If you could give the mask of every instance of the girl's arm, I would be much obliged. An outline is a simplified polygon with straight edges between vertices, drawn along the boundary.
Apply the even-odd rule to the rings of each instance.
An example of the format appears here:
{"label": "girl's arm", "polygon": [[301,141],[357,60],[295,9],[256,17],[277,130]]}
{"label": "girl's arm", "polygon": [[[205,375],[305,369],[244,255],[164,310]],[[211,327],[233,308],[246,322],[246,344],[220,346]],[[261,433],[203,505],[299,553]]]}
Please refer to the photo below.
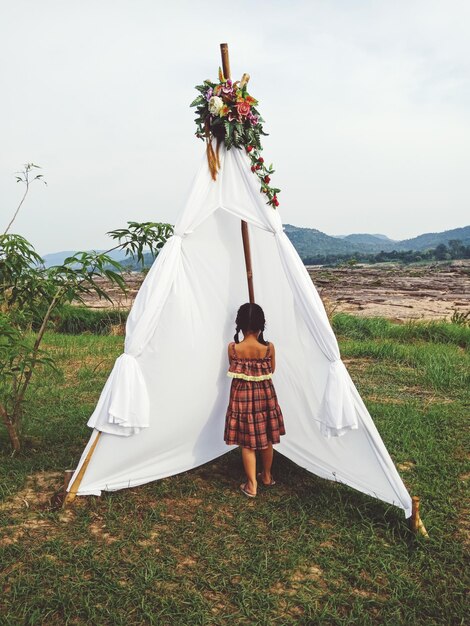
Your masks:
{"label": "girl's arm", "polygon": [[228,346],[228,354],[229,366],[230,366],[232,358],[231,343],[229,343]]}
{"label": "girl's arm", "polygon": [[272,370],[273,374],[275,370],[275,364],[276,366],[275,359],[275,348],[273,343],[271,341],[271,356]]}

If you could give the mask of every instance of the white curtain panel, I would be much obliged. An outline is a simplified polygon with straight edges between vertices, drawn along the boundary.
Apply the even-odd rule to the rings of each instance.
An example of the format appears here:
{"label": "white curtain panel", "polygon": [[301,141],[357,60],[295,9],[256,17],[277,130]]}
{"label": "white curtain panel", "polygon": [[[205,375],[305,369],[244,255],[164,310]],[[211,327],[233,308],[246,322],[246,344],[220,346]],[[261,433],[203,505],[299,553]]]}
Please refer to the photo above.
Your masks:
{"label": "white curtain panel", "polygon": [[238,306],[249,301],[240,220],[248,222],[252,257],[255,301],[263,307],[267,321],[265,337],[276,345],[277,365],[273,378],[285,419],[286,434],[275,448],[299,465],[324,478],[336,480],[405,510],[405,517],[411,516],[411,499],[340,356],[339,347],[320,298],[298,254],[283,230],[280,213],[266,204],[256,176],[250,170],[251,163],[244,151],[220,147],[221,169],[215,182],[210,177],[205,154],[187,201],[175,226],[175,234],[169,238],[149,271],[137,295],[127,321],[124,353],[118,357],[87,425],[95,429],[78,465],[76,475],[98,431],[102,432],[78,491],[81,496],[134,486],[194,468],[231,450],[223,440],[224,423],[229,394],[227,344],[233,337]]}

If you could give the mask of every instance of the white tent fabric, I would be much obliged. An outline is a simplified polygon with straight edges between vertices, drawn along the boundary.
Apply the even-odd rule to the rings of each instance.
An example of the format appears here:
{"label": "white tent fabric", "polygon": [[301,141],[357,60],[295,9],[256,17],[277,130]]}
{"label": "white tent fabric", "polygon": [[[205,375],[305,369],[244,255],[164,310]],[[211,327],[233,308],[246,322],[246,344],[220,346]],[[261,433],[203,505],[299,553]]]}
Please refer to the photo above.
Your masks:
{"label": "white tent fabric", "polygon": [[267,321],[265,336],[276,345],[277,367],[273,378],[286,425],[286,434],[275,448],[299,465],[324,478],[336,480],[405,510],[405,517],[411,516],[411,499],[340,356],[339,348],[319,295],[293,245],[284,232],[279,212],[266,204],[257,179],[250,170],[250,159],[242,150],[220,148],[221,169],[215,182],[211,179],[205,156],[172,237],[168,239],[147,275],[137,295],[127,321],[124,353],[116,361],[88,423],[94,430],[70,484],[72,484],[98,432],[102,432],[78,490],[80,496],[134,486],[185,471],[215,458],[232,449],[222,440],[231,379],[227,377],[227,344],[233,336],[236,311],[248,298],[240,219],[246,220],[249,228],[256,302],[264,308]]}

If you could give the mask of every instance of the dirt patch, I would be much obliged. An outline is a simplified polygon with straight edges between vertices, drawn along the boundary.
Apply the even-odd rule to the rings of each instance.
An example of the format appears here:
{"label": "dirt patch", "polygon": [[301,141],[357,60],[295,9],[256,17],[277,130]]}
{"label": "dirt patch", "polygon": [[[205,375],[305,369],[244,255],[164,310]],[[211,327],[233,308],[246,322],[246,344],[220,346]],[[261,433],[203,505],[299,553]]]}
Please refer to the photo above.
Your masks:
{"label": "dirt patch", "polygon": [[397,468],[402,471],[408,471],[414,469],[416,465],[416,461],[406,461],[401,463],[397,463]]}
{"label": "dirt patch", "polygon": [[55,495],[61,488],[63,483],[63,474],[59,472],[38,472],[28,477],[24,487],[13,496],[0,504],[0,511],[7,511],[13,514],[17,512],[28,510],[32,511],[53,508],[52,502]]}
{"label": "dirt patch", "polygon": [[342,358],[343,362],[350,371],[362,372],[373,366],[377,364],[378,359],[371,357],[346,357]]}
{"label": "dirt patch", "polygon": [[178,561],[177,566],[176,568],[178,572],[185,572],[186,570],[194,568],[197,564],[197,560],[190,556],[186,556]]}
{"label": "dirt patch", "polygon": [[[0,504],[0,512],[16,523],[0,526],[0,545],[9,545],[19,542],[23,537],[34,538],[45,538],[57,531],[58,525],[52,520],[44,518],[44,514],[58,509],[58,495],[62,493],[63,479],[63,474],[59,472],[37,472],[27,478],[24,487],[11,497]],[[68,524],[72,522],[75,516],[74,509],[64,509],[58,519],[60,523]]]}
{"label": "dirt patch", "polygon": [[[402,265],[398,263],[358,264],[353,267],[341,267],[331,268],[320,266],[306,266],[329,315],[335,312],[348,312],[363,316],[382,316],[398,322],[413,319],[450,319],[454,311],[465,312],[470,309],[470,260],[458,260],[450,262]],[[96,282],[111,296],[111,302],[100,299],[94,294],[84,294],[85,305],[97,309],[114,309],[129,310],[146,275],[138,272],[126,272],[123,276],[129,292],[125,298],[121,291],[107,279],[97,277]],[[122,334],[123,325],[116,325],[115,334]]]}
{"label": "dirt patch", "polygon": [[284,598],[280,597],[278,611],[281,617],[290,617],[296,619],[301,619],[305,612],[303,608],[297,605],[293,604]]}
{"label": "dirt patch", "polygon": [[307,584],[310,590],[316,588],[319,592],[324,593],[327,589],[327,585],[324,579],[324,574],[322,569],[318,565],[311,564],[302,566],[289,573],[286,581],[278,581],[271,586],[270,591],[275,594],[283,596],[294,596]]}
{"label": "dirt patch", "polygon": [[291,579],[294,583],[303,582],[313,580],[321,580],[323,575],[322,569],[318,566],[313,565],[309,565],[309,566],[299,569],[293,572]]}
{"label": "dirt patch", "polygon": [[384,603],[388,601],[388,596],[382,593],[374,592],[376,591],[354,588],[352,590],[352,594],[358,596],[379,601]]}
{"label": "dirt patch", "polygon": [[156,547],[156,546],[162,534],[160,530],[155,530],[150,532],[148,538],[137,541],[137,545],[148,548],[152,548],[154,553],[159,553],[161,549]]}
{"label": "dirt patch", "polygon": [[212,526],[222,529],[228,529],[232,527],[232,521],[234,517],[233,512],[229,506],[225,505],[222,505],[215,510],[211,520]]}
{"label": "dirt patch", "polygon": [[105,523],[100,519],[95,519],[89,526],[89,530],[92,536],[100,540],[109,545],[113,543],[120,538],[114,535],[109,532]]}
{"label": "dirt patch", "polygon": [[110,332],[111,335],[118,336],[124,336],[125,334],[126,329],[126,325],[124,322],[123,324],[111,325]]}
{"label": "dirt patch", "polygon": [[[185,521],[189,522],[192,521],[197,513],[203,505],[203,500],[200,498],[190,497],[172,498],[166,497],[162,502],[165,507],[161,512],[161,516],[172,521]],[[211,506],[204,506],[204,510],[209,510]]]}
{"label": "dirt patch", "polygon": [[228,599],[226,594],[212,590],[204,590],[202,593],[203,596],[209,604],[211,613],[219,618],[221,618],[225,615],[232,613],[234,613],[236,609],[233,605],[228,603]]}
{"label": "dirt patch", "polygon": [[35,537],[42,538],[48,537],[55,527],[53,523],[48,520],[33,518],[31,519],[23,520],[19,525],[11,525],[0,528],[0,546],[8,546],[16,543],[26,536],[29,538]]}
{"label": "dirt patch", "polygon": [[443,319],[450,320],[454,312],[464,313],[470,310],[470,260],[459,260],[448,263],[435,263],[402,265],[398,263],[388,263],[371,265],[359,264],[354,267],[345,267],[329,268],[318,266],[307,266],[308,271],[324,303],[329,316],[334,312],[345,312],[367,317],[380,316],[396,321],[403,321],[419,319],[432,320]]}

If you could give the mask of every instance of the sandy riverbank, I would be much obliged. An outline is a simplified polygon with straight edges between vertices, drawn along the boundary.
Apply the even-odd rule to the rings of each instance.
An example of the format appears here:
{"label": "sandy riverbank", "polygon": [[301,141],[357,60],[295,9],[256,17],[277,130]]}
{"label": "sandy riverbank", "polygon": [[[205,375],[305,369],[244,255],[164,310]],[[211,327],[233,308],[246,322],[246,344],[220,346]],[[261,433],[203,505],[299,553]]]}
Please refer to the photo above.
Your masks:
{"label": "sandy riverbank", "polygon": [[[359,264],[355,266],[331,268],[320,266],[308,266],[307,269],[328,311],[352,313],[365,316],[382,316],[393,320],[402,321],[413,319],[450,319],[454,311],[467,312],[470,308],[470,260],[422,264],[401,265],[397,263],[387,263],[371,265]],[[109,292],[113,300],[112,304],[92,296],[85,298],[87,305],[94,308],[108,308],[112,306],[129,309],[144,278],[142,273],[126,273],[125,278],[129,291],[127,298],[106,280],[99,280],[101,286]],[[256,286],[256,268],[254,268],[254,280]]]}

